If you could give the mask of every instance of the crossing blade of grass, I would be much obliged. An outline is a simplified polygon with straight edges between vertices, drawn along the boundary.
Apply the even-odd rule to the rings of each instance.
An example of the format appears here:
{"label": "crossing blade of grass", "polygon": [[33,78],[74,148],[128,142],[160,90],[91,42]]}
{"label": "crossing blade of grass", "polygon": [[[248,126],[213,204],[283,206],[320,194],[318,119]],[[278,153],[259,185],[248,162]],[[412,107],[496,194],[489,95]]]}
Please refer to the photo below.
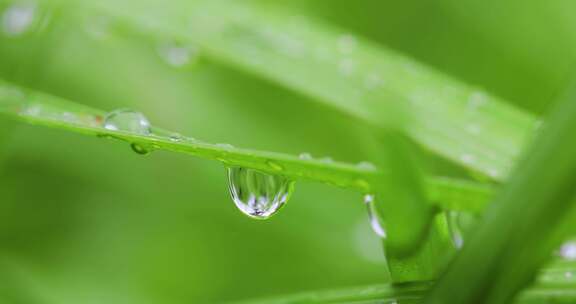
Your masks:
{"label": "crossing blade of grass", "polygon": [[[517,156],[538,124],[534,117],[519,109],[514,108],[483,90],[463,83],[407,57],[350,34],[345,31],[299,15],[285,13],[268,6],[264,9],[231,2],[207,1],[204,4],[187,11],[188,16],[177,12],[166,12],[159,8],[134,12],[137,8],[118,5],[105,9],[120,20],[145,33],[176,38],[200,45],[205,56],[292,89],[374,126],[383,125],[383,118],[372,115],[373,103],[403,103],[410,107],[414,121],[409,127],[409,134],[422,146],[448,159],[498,180],[504,180]],[[172,18],[159,18],[163,14],[177,14]]]}
{"label": "crossing blade of grass", "polygon": [[489,208],[484,220],[428,297],[426,303],[509,303],[512,297],[533,280],[539,267],[549,259],[552,251],[559,242],[557,230],[564,228],[562,224],[574,209],[574,201],[576,178],[576,145],[573,140],[576,129],[576,87],[572,87],[549,117],[546,126],[514,173],[510,181],[497,196],[494,204]]}
{"label": "crossing blade of grass", "polygon": [[[215,160],[231,166],[243,166],[274,174],[281,174],[291,178],[317,181],[366,193],[373,192],[375,181],[380,173],[379,169],[338,162],[327,163],[317,160],[304,160],[294,155],[229,147],[195,140],[184,140],[175,141],[173,137],[175,133],[156,128],[153,135],[141,135],[109,130],[102,127],[105,112],[65,100],[58,97],[22,88],[0,80],[0,114],[34,124],[94,136],[114,138],[143,146],[152,149],[184,153],[211,160]],[[454,179],[445,178],[427,177],[424,186],[431,202],[440,208],[449,207],[454,209],[478,212],[486,205],[492,189],[486,186]],[[470,197],[470,205],[465,197]]]}

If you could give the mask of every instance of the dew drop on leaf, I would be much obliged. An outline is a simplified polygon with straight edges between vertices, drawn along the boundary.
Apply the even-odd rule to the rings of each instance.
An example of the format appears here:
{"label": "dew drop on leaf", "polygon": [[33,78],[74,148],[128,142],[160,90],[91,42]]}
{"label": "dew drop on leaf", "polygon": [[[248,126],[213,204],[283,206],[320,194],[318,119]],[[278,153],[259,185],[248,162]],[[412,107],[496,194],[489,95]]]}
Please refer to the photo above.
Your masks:
{"label": "dew drop on leaf", "polygon": [[169,135],[169,137],[170,141],[175,142],[179,142],[183,140],[183,136],[181,134],[177,133],[173,133]]}
{"label": "dew drop on leaf", "polygon": [[111,112],[107,114],[105,118],[103,127],[108,130],[125,132],[137,134],[142,135],[149,135],[151,132],[150,122],[148,120],[142,113],[127,109],[120,109]]}
{"label": "dew drop on leaf", "polygon": [[462,247],[464,243],[463,233],[460,227],[459,222],[459,216],[458,212],[451,211],[446,214],[447,217],[448,229],[454,245],[457,249],[463,248]]}
{"label": "dew drop on leaf", "polygon": [[343,54],[349,54],[353,52],[356,48],[357,44],[356,38],[354,36],[347,34],[343,35],[342,35],[338,38],[337,43],[338,51]]}
{"label": "dew drop on leaf", "polygon": [[361,161],[363,162],[359,162],[356,166],[361,169],[370,170],[375,170],[376,168],[376,167],[373,163],[365,161]]}
{"label": "dew drop on leaf", "polygon": [[131,146],[132,150],[136,153],[142,155],[146,155],[150,153],[150,150],[141,145],[136,143],[132,143]]}
{"label": "dew drop on leaf", "polygon": [[278,211],[287,201],[292,193],[294,182],[285,176],[269,174],[252,169],[239,167],[229,167],[227,169],[230,194],[236,206],[245,214],[253,218],[260,219],[267,219]]}
{"label": "dew drop on leaf", "polygon": [[382,238],[386,238],[386,232],[381,222],[374,205],[375,201],[375,199],[374,195],[370,194],[366,194],[363,199],[367,207],[370,224],[372,228],[372,229],[376,235]]}
{"label": "dew drop on leaf", "polygon": [[574,241],[568,241],[561,245],[560,250],[560,255],[563,259],[572,261],[576,259],[576,242]]}
{"label": "dew drop on leaf", "polygon": [[234,148],[234,146],[230,144],[224,143],[217,143],[216,146],[223,149],[229,150]]}
{"label": "dew drop on leaf", "polygon": [[304,153],[299,154],[298,158],[302,160],[311,160],[313,158],[311,154],[310,153],[302,152]]}
{"label": "dew drop on leaf", "polygon": [[30,28],[33,23],[36,16],[36,4],[32,2],[22,2],[20,3],[16,3],[7,8],[3,13],[1,18],[1,22],[2,30],[6,35],[11,36],[18,36],[23,34],[27,32]]}
{"label": "dew drop on leaf", "polygon": [[192,62],[196,61],[199,52],[196,47],[189,46],[179,45],[173,42],[165,43],[160,45],[157,49],[159,56],[169,65],[175,67],[182,67]]}

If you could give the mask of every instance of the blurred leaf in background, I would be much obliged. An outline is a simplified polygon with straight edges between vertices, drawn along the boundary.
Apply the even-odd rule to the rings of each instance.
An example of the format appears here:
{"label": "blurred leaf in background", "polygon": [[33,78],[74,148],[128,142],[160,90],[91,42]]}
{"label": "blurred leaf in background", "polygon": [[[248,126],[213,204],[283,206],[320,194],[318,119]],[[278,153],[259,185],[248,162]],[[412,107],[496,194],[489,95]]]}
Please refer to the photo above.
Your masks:
{"label": "blurred leaf in background", "polygon": [[[125,144],[19,124],[0,143],[1,170],[0,175],[0,279],[15,287],[0,289],[0,299],[17,303],[177,303],[219,302],[308,290],[387,282],[386,267],[379,239],[371,233],[360,194],[315,183],[299,182],[292,198],[283,211],[269,221],[253,221],[236,210],[228,195],[224,169],[215,163],[163,151],[140,157]],[[158,43],[109,31],[106,16],[93,15],[77,28],[60,29],[62,34],[42,41],[43,45],[21,52],[10,47],[16,38],[3,36],[0,40],[0,72],[4,78],[101,109],[133,108],[145,113],[152,122],[193,137],[245,147],[297,154],[304,152],[354,163],[378,158],[373,137],[363,125],[300,94],[202,57],[201,48],[197,58],[179,58],[187,64],[167,60],[162,46],[178,43],[167,37],[157,37]],[[568,13],[575,5],[564,1],[532,2],[464,1],[316,1],[253,1],[249,3],[325,20],[355,34],[411,56],[465,82],[475,84],[534,113],[542,113],[552,95],[562,83],[562,71],[572,59],[575,41]],[[199,1],[105,1],[100,6],[132,8],[136,14],[140,8],[163,8],[169,18],[184,18]],[[437,174],[466,176],[465,172],[431,155],[429,167]],[[62,6],[81,5],[80,1],[63,1]],[[13,2],[2,1],[1,10],[6,11]],[[50,18],[67,18],[55,12]],[[527,22],[538,15],[538,22]]]}

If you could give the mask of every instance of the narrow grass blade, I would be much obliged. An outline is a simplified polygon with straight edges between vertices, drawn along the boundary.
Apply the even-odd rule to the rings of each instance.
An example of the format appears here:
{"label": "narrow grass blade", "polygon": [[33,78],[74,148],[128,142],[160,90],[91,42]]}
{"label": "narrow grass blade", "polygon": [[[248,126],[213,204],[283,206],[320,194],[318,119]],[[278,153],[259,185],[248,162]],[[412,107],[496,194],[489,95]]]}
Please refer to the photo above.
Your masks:
{"label": "narrow grass blade", "polygon": [[505,186],[489,209],[484,220],[428,297],[426,303],[509,303],[513,296],[533,280],[539,267],[549,259],[552,251],[559,241],[557,231],[562,228],[563,221],[570,219],[569,215],[574,208],[573,199],[576,192],[576,145],[573,140],[576,129],[576,87],[572,87],[568,93],[550,116],[546,126],[516,170],[509,184]]}
{"label": "narrow grass blade", "polygon": [[[0,114],[33,124],[94,136],[114,138],[154,149],[184,153],[234,166],[243,166],[274,174],[281,174],[294,179],[313,180],[366,193],[374,191],[375,180],[380,173],[379,169],[338,162],[327,163],[319,160],[304,160],[295,155],[228,147],[196,140],[188,140],[174,141],[172,132],[156,128],[154,135],[145,136],[105,129],[102,125],[106,112],[81,105],[50,95],[22,88],[0,80]],[[427,177],[425,181],[425,190],[430,193],[431,202],[441,207],[478,211],[482,210],[480,200],[487,204],[486,196],[493,191],[487,186],[452,179]],[[469,205],[468,201],[458,199],[471,196],[474,203]]]}

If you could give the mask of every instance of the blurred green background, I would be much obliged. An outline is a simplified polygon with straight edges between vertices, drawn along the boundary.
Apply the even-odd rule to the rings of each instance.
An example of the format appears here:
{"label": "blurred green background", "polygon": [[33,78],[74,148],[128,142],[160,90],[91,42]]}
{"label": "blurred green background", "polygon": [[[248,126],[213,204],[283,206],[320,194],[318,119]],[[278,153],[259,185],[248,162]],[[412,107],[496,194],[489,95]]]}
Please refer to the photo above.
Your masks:
{"label": "blurred green background", "polygon": [[[12,123],[0,117],[0,286],[0,298],[7,303],[186,303],[219,302],[309,290],[386,282],[387,276],[379,240],[371,233],[360,194],[316,183],[299,182],[288,206],[269,221],[254,221],[236,210],[228,195],[224,169],[220,164],[174,153],[156,152],[144,157],[133,153],[125,143],[85,137],[56,130]],[[135,37],[112,35],[103,41],[94,39],[78,28],[68,28],[60,35],[33,46],[13,46],[7,37],[0,38],[0,77],[105,110],[127,107],[143,111],[154,124],[200,139],[250,148],[298,154],[304,152],[350,162],[375,159],[370,133],[350,118],[279,86],[202,58],[196,64],[180,68],[171,67],[159,58],[156,48]],[[422,0],[390,1],[288,0],[250,2],[323,20],[376,43],[408,55],[464,81],[479,86],[531,112],[542,113],[558,89],[562,87],[576,49],[573,12],[576,5],[568,1]],[[194,1],[105,1],[100,5],[155,8],[184,16],[194,7]],[[449,166],[441,162],[431,164],[438,174],[452,172]],[[2,1],[2,10],[12,2]]]}

